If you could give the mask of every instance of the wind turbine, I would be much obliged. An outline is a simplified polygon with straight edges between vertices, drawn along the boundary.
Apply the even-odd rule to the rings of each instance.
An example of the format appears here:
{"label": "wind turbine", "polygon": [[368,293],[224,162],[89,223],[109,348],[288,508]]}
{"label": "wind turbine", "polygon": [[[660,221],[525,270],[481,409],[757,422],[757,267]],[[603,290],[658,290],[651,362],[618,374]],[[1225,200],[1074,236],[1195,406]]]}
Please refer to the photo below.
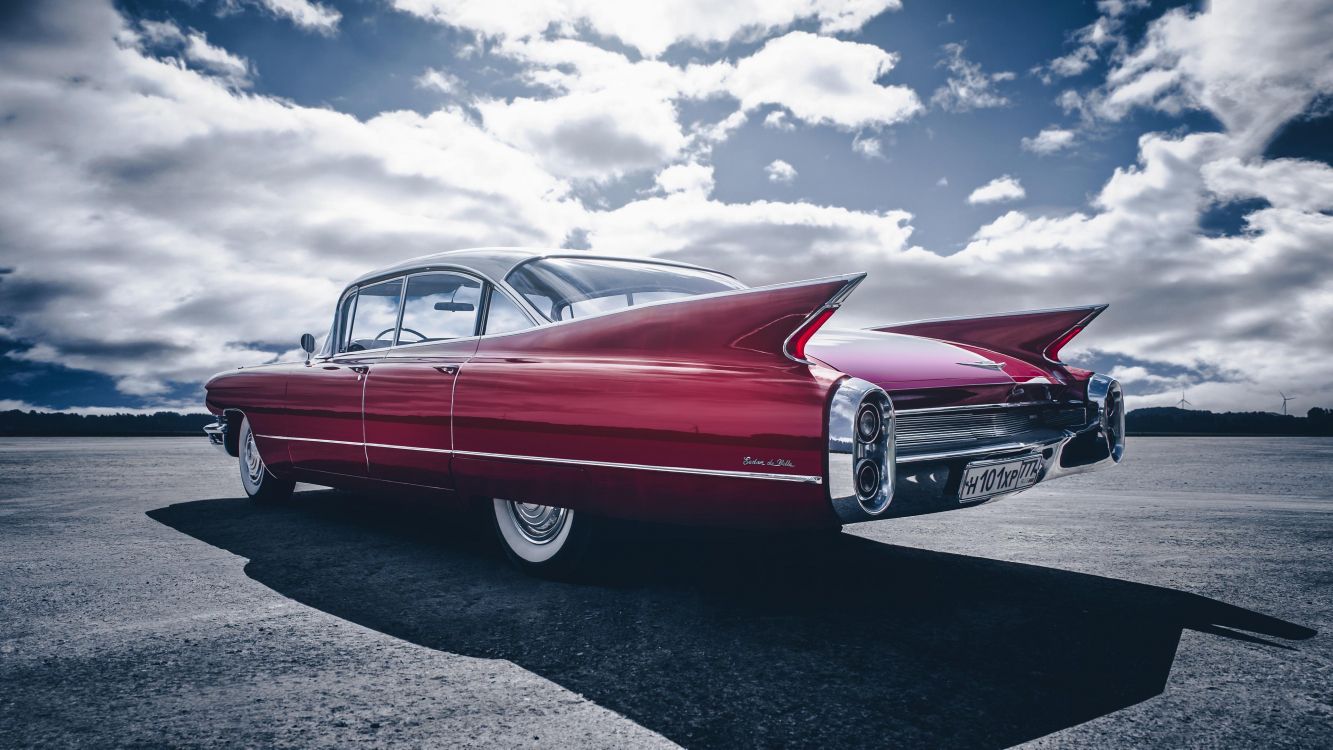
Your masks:
{"label": "wind turbine", "polygon": [[1182,387],[1182,394],[1181,398],[1177,404],[1177,408],[1184,409],[1193,404],[1187,400],[1185,396],[1186,394],[1185,388]]}
{"label": "wind turbine", "polygon": [[1288,415],[1287,404],[1290,400],[1294,400],[1294,397],[1287,397],[1284,392],[1279,391],[1282,398],[1282,410],[1283,415]]}

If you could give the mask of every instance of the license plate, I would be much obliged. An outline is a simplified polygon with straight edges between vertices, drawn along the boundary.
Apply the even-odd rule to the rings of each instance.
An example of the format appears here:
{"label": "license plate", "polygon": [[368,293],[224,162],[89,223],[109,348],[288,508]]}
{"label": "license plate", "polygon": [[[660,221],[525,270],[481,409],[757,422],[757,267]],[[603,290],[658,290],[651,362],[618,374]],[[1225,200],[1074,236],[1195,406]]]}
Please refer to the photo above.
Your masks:
{"label": "license plate", "polygon": [[1000,461],[992,461],[969,464],[964,470],[959,489],[959,501],[964,502],[981,499],[1028,488],[1036,483],[1042,463],[1038,455]]}

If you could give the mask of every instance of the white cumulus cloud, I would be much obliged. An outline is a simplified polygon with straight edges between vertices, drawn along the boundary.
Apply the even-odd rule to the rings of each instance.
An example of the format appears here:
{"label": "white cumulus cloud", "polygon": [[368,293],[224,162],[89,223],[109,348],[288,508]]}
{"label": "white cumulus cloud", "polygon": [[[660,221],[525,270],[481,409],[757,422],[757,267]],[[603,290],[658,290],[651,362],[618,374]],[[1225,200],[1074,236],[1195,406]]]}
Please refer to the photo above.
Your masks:
{"label": "white cumulus cloud", "polygon": [[964,56],[965,46],[957,42],[944,45],[945,57],[939,64],[950,72],[944,86],[937,89],[930,99],[933,104],[948,111],[961,112],[976,109],[1007,106],[1009,99],[998,91],[994,84],[1012,80],[1016,75],[1008,70],[987,74],[979,64],[968,60]]}
{"label": "white cumulus cloud", "polygon": [[1019,180],[1008,175],[1004,175],[994,179],[972,191],[967,198],[967,202],[974,205],[1013,201],[1024,198],[1026,193]]}
{"label": "white cumulus cloud", "polygon": [[1075,133],[1071,130],[1055,127],[1043,128],[1035,137],[1025,137],[1021,139],[1021,145],[1023,149],[1040,155],[1049,155],[1073,146],[1075,139]]}
{"label": "white cumulus cloud", "polygon": [[779,159],[772,162],[765,167],[765,172],[770,182],[785,184],[789,184],[793,182],[797,176],[797,171],[791,164]]}
{"label": "white cumulus cloud", "polygon": [[691,193],[707,196],[712,190],[714,183],[713,170],[711,166],[694,162],[671,165],[657,174],[655,181],[656,186],[665,193]]}
{"label": "white cumulus cloud", "polygon": [[340,12],[323,4],[306,0],[257,0],[257,2],[275,14],[286,18],[299,27],[327,35],[335,34],[342,17]]}
{"label": "white cumulus cloud", "polygon": [[795,129],[795,125],[789,120],[785,111],[781,110],[776,110],[769,113],[762,122],[764,127],[781,131],[791,131]]}
{"label": "white cumulus cloud", "polygon": [[1184,8],[1173,9],[1149,26],[1144,42],[1110,72],[1100,113],[1116,119],[1134,107],[1151,107],[1170,112],[1186,107],[1205,109],[1215,115],[1233,136],[1244,139],[1251,148],[1269,139],[1279,125],[1304,111],[1316,97],[1333,92],[1333,5],[1319,0],[1274,0],[1260,4],[1246,0],[1216,0],[1195,14]]}
{"label": "white cumulus cloud", "polygon": [[394,8],[426,19],[473,31],[485,36],[506,39],[537,39],[544,35],[575,36],[583,27],[603,36],[616,38],[650,57],[658,57],[671,46],[682,42],[697,45],[729,41],[736,38],[756,38],[785,29],[800,21],[813,21],[823,34],[855,31],[876,15],[902,7],[899,0],[741,0],[719,3],[709,0],[662,0],[645,4],[618,0],[437,0],[391,0]]}
{"label": "white cumulus cloud", "polygon": [[446,94],[457,94],[463,91],[465,85],[457,76],[449,72],[433,68],[428,68],[415,79],[415,85],[420,88],[431,90]]}
{"label": "white cumulus cloud", "polygon": [[898,59],[896,55],[873,45],[844,41],[803,32],[792,32],[768,42],[756,53],[739,61],[725,79],[725,89],[740,100],[747,110],[770,104],[782,105],[795,117],[811,124],[826,124],[850,130],[870,126],[891,125],[911,118],[923,109],[918,97],[909,87],[898,85],[882,85],[876,82],[892,70]]}

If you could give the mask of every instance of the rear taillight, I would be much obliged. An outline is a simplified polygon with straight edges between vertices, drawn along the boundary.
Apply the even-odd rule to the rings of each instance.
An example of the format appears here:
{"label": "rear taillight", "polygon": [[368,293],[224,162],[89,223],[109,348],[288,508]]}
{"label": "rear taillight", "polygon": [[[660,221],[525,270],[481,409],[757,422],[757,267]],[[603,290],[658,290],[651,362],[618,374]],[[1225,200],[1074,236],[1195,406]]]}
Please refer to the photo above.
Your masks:
{"label": "rear taillight", "polygon": [[829,307],[819,312],[804,323],[802,327],[795,332],[789,340],[787,350],[790,357],[798,361],[806,362],[805,346],[814,335],[828,320],[836,312],[836,308]]}
{"label": "rear taillight", "polygon": [[1044,357],[1053,362],[1059,362],[1059,353],[1063,347],[1083,330],[1083,326],[1075,326],[1046,347],[1043,353]]}

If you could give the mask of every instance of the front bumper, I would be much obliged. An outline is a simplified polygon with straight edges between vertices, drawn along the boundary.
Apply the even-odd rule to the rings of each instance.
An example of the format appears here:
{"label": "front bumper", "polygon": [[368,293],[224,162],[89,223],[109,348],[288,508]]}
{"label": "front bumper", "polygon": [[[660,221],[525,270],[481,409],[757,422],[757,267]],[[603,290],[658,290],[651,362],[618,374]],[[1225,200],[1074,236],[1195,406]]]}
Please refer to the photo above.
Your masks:
{"label": "front bumper", "polygon": [[219,417],[216,422],[206,425],[202,430],[208,438],[211,444],[223,451],[224,453],[228,452],[226,447],[228,426],[225,419]]}
{"label": "front bumper", "polygon": [[1125,446],[1123,398],[1119,383],[1113,379],[1098,375],[1089,382],[1088,392],[1089,420],[1081,426],[1031,431],[1020,440],[1001,440],[964,448],[897,454],[892,499],[882,513],[871,515],[854,504],[834,503],[834,509],[843,524],[928,513],[977,505],[1024,490],[1017,490],[962,502],[958,497],[959,484],[964,470],[972,462],[1038,456],[1042,462],[1036,485],[1052,479],[1113,466],[1122,460]]}

